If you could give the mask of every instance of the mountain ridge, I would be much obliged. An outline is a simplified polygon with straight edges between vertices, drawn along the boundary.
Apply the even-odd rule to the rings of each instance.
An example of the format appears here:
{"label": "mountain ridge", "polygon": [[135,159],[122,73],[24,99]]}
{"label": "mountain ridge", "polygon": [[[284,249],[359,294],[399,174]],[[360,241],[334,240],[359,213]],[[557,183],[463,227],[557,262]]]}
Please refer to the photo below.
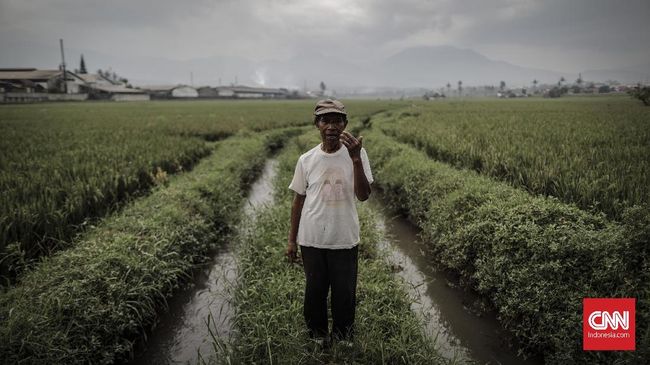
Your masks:
{"label": "mountain ridge", "polygon": [[[66,50],[69,70],[73,68],[82,52],[89,70],[106,69],[110,68],[120,75],[127,78],[134,84],[162,84],[175,83],[190,84],[193,78],[195,86],[240,84],[301,89],[306,85],[308,89],[318,89],[322,80],[329,89],[374,88],[439,88],[449,83],[455,88],[460,79],[464,86],[491,85],[498,86],[503,79],[508,87],[529,87],[534,79],[541,83],[555,84],[563,76],[569,83],[578,78],[577,74],[524,67],[501,60],[491,59],[473,49],[456,47],[451,45],[410,47],[383,58],[367,62],[352,62],[342,56],[311,50],[284,60],[258,58],[254,60],[235,56],[217,56],[180,60],[173,60],[162,57],[138,56],[118,53],[110,54],[71,47]],[[3,52],[0,56],[0,67],[23,67],[58,68],[58,47],[39,47],[31,45],[4,45],[7,50],[19,50],[23,52]],[[624,83],[645,82],[650,81],[650,64],[618,68],[582,71],[582,78],[586,81],[603,81],[614,79]],[[36,62],[26,62],[17,57],[18,53],[29,54]]]}

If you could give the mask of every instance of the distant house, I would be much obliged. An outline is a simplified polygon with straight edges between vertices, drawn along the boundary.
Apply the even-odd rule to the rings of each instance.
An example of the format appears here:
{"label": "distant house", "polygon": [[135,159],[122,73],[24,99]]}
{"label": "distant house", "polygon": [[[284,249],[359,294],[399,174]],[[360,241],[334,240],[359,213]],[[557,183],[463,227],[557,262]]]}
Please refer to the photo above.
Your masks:
{"label": "distant house", "polygon": [[[40,70],[33,68],[0,68],[0,84],[1,92],[18,92],[29,93],[52,92],[63,92],[64,88],[63,83],[63,70]],[[79,86],[85,84],[84,80],[74,73],[70,71],[66,71],[65,81],[68,94],[79,94]]]}
{"label": "distant house", "polygon": [[89,84],[82,87],[89,95],[90,99],[101,100],[126,101],[146,101],[150,100],[150,96],[141,90],[125,87],[124,85],[120,85],[97,83]]}
{"label": "distant house", "polygon": [[235,97],[235,92],[232,87],[216,87],[215,90],[217,94],[218,97],[225,98],[231,98]]}
{"label": "distant house", "polygon": [[215,87],[218,97],[233,98],[287,98],[290,92],[286,89],[262,88],[243,86],[227,86],[223,87]]}
{"label": "distant house", "polygon": [[149,100],[149,95],[140,90],[129,88],[122,84],[116,83],[101,75],[95,74],[78,74],[66,70],[66,79],[67,93],[63,93],[63,72],[59,70],[39,70],[32,68],[15,68],[13,69],[0,69],[0,94],[2,102],[60,101],[67,100],[79,101],[88,99],[121,101],[132,100]]}
{"label": "distant house", "polygon": [[81,89],[88,93],[91,99],[100,100],[127,101],[147,101],[151,99],[148,94],[141,90],[130,88],[119,82],[115,82],[100,74],[85,74],[77,75],[87,83]]}
{"label": "distant house", "polygon": [[150,95],[152,99],[160,99],[183,98],[197,98],[199,94],[196,88],[184,85],[160,85],[158,86],[143,86],[138,88],[144,91]]}
{"label": "distant house", "polygon": [[83,80],[86,84],[112,85],[118,84],[114,82],[103,76],[104,75],[85,73],[87,74],[77,74],[77,76]]}
{"label": "distant house", "polygon": [[216,88],[208,86],[205,86],[197,88],[198,96],[200,98],[214,98],[218,97],[218,93],[216,89]]}

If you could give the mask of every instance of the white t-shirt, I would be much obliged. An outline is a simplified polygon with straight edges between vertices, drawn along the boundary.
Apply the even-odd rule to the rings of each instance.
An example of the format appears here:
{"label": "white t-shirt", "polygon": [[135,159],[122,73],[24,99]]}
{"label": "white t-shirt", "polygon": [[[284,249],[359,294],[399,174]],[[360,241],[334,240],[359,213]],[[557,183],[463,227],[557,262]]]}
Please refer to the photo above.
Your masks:
{"label": "white t-shirt", "polygon": [[[297,239],[297,243],[302,246],[333,249],[348,249],[357,245],[360,240],[359,233],[359,222],[356,207],[354,188],[353,162],[347,149],[343,144],[335,153],[327,153],[322,150],[320,144],[301,155],[297,163],[292,181],[289,188],[301,195],[306,195],[301,215]],[[363,147],[360,153],[363,169],[369,183],[373,182],[372,176],[366,151]]]}

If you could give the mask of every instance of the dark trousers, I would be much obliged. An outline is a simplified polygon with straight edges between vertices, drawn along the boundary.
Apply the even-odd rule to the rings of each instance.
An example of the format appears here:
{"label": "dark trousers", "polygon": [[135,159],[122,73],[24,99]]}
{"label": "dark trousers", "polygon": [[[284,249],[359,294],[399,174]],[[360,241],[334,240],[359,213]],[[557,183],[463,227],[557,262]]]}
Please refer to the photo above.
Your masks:
{"label": "dark trousers", "polygon": [[325,337],[328,333],[327,299],[330,286],[332,294],[331,299],[333,325],[332,334],[335,338],[341,339],[346,338],[351,339],[353,334],[353,328],[355,313],[358,258],[358,245],[350,249],[324,249],[300,246],[306,279],[306,285],[304,305],[304,316],[311,337]]}

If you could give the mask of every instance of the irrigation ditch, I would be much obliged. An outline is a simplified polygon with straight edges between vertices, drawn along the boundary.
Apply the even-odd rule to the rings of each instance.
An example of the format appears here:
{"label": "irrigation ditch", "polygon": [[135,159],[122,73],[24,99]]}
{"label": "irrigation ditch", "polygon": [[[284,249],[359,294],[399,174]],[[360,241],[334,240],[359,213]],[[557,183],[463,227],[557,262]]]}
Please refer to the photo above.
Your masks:
{"label": "irrigation ditch", "polygon": [[[453,363],[522,364],[543,364],[542,358],[525,359],[517,355],[516,348],[508,347],[512,340],[496,319],[496,314],[473,308],[478,301],[476,294],[451,284],[447,274],[432,265],[432,260],[426,256],[426,246],[418,239],[419,229],[403,217],[393,214],[381,195],[375,192],[368,205],[371,209],[363,209],[361,213],[370,217],[376,225],[379,235],[373,237],[387,268],[401,281],[409,299],[408,304],[440,357],[436,362]],[[206,360],[211,363],[221,363],[223,353],[215,353],[224,344],[229,343],[228,356],[239,356],[231,352],[241,350],[236,344],[237,329],[233,327],[233,317],[236,305],[233,301],[237,284],[237,259],[234,248],[226,244],[210,252],[212,260],[198,271],[188,288],[178,291],[168,303],[168,311],[160,318],[155,330],[150,333],[145,344],[140,345],[129,365],[156,363],[165,364],[199,363]],[[256,210],[273,202],[273,190],[285,188],[282,178],[276,181],[278,159],[272,158],[266,161],[262,175],[252,184],[244,212],[245,218],[240,225],[241,230],[256,229],[253,224]],[[328,358],[321,353],[304,354],[305,359],[321,361]],[[276,193],[275,199],[281,199],[283,194]],[[284,246],[277,246],[275,250],[282,250]],[[334,356],[347,356],[351,354],[337,354]],[[269,347],[268,356],[273,356]]]}
{"label": "irrigation ditch", "polygon": [[[233,329],[232,287],[236,285],[237,265],[234,249],[227,243],[213,250],[207,255],[213,258],[199,269],[186,289],[179,291],[168,303],[168,311],[159,319],[159,323],[149,335],[146,343],[141,345],[128,365],[161,364],[195,364],[208,355],[214,350],[210,341],[212,335],[227,339],[231,334]],[[266,161],[261,175],[251,186],[244,209],[246,217],[243,222],[254,220],[255,210],[272,201],[272,182],[275,176],[277,161],[272,158]]]}
{"label": "irrigation ditch", "polygon": [[[536,196],[521,187],[471,169],[472,158],[462,151],[452,160],[448,155],[459,151],[452,140],[446,153],[438,153],[439,137],[465,135],[442,128],[447,117],[458,128],[460,106],[454,103],[429,109],[416,105],[374,114],[368,106],[367,118],[351,120],[348,130],[364,134],[376,181],[371,202],[358,205],[362,231],[357,317],[359,335],[352,351],[336,347],[324,354],[306,339],[302,314],[303,268],[284,261],[290,197],[287,187],[297,156],[318,142],[315,130],[294,138],[308,127],[274,128],[284,124],[285,115],[268,114],[278,106],[266,103],[264,111],[246,123],[230,109],[223,111],[232,127],[208,126],[220,115],[198,116],[194,124],[178,123],[169,115],[147,122],[145,131],[125,129],[106,144],[103,127],[118,130],[110,122],[97,130],[102,141],[95,160],[88,160],[89,172],[100,177],[81,191],[62,179],[47,178],[48,185],[63,181],[61,192],[83,203],[94,198],[101,211],[87,210],[84,227],[60,235],[70,242],[51,248],[33,264],[25,262],[16,282],[0,288],[0,363],[196,363],[204,360],[213,363],[443,363],[538,364],[543,359],[517,357],[517,348],[528,354],[543,354],[546,363],[643,363],[649,350],[647,245],[650,220],[646,206],[634,207],[620,220],[612,220],[550,197]],[[586,297],[637,297],[637,350],[626,352],[584,352],[580,346],[581,298]],[[183,151],[169,137],[180,129],[193,131],[181,136],[214,139],[187,166],[183,160],[143,174],[130,172],[123,177],[105,174],[101,156],[110,156],[107,162],[125,160],[121,154],[140,156],[144,165],[170,153],[169,162]],[[33,143],[43,167],[73,160],[46,157],[48,149],[67,150],[45,142]],[[94,145],[94,133],[69,135],[75,146]],[[621,137],[613,146],[624,146],[636,156],[634,140]],[[617,165],[621,159],[616,150],[603,149]],[[137,147],[156,146],[145,150],[122,149],[124,140]],[[130,191],[139,178],[146,180],[140,192]],[[615,186],[628,186],[627,173],[609,173],[626,181]],[[70,219],[64,210],[60,222],[82,222],[81,218]],[[631,127],[639,116],[620,119]],[[546,133],[566,132],[544,125]],[[11,256],[16,263],[32,254]],[[476,104],[478,114],[483,119],[484,106]],[[478,151],[476,157],[490,156],[490,151]],[[49,210],[37,222],[48,222]],[[60,227],[59,220],[51,220],[51,227]],[[162,130],[149,128],[162,121]],[[517,145],[530,149],[530,140]],[[601,113],[609,124],[610,111]],[[115,197],[113,208],[103,207]],[[298,106],[295,115],[302,115],[303,106]],[[16,154],[11,161],[27,160]],[[250,202],[241,210],[247,194]]]}
{"label": "irrigation ditch", "polygon": [[390,210],[380,192],[375,191],[369,202],[378,217],[377,223],[383,233],[385,239],[378,243],[384,252],[392,269],[405,283],[412,301],[411,308],[423,322],[427,335],[433,339],[439,352],[447,359],[456,359],[462,363],[475,361],[482,364],[525,365],[543,364],[543,359],[538,357],[525,359],[517,354],[517,350],[509,345],[512,336],[506,332],[498,322],[495,313],[479,308],[480,302],[478,294],[457,285],[452,277],[432,264],[432,259],[426,256],[427,248],[419,237],[420,229],[404,217]]}
{"label": "irrigation ditch", "polygon": [[7,363],[112,363],[121,361],[132,353],[134,345],[158,319],[162,310],[180,285],[191,279],[192,270],[206,259],[205,253],[228,237],[239,220],[243,195],[263,167],[268,155],[299,130],[294,128],[266,132],[262,134],[242,133],[219,143],[219,151],[195,167],[191,172],[173,177],[166,186],[159,186],[150,194],[103,220],[70,248],[47,258],[23,278],[20,284],[4,292],[0,299],[0,358]]}
{"label": "irrigation ditch", "polygon": [[[448,285],[446,274],[432,267],[430,258],[425,257],[423,245],[418,238],[418,229],[403,218],[391,218],[386,203],[375,193],[369,204],[361,204],[359,211],[363,236],[359,287],[357,317],[360,335],[353,353],[335,347],[327,354],[309,347],[302,326],[301,268],[287,266],[282,257],[286,232],[290,192],[286,192],[297,151],[304,149],[304,140],[278,156],[279,173],[275,182],[275,201],[260,212],[260,219],[243,239],[247,242],[241,251],[244,272],[240,278],[242,286],[235,291],[235,299],[245,303],[236,303],[238,321],[235,339],[226,339],[217,320],[215,328],[221,338],[212,342],[213,352],[208,363],[263,361],[267,362],[328,363],[352,360],[362,363],[369,361],[423,363],[539,364],[541,359],[527,359],[517,356],[516,349],[509,347],[506,334],[497,321],[494,314],[475,311],[471,308],[475,294]],[[268,194],[272,173],[266,172],[254,186],[265,186]],[[253,190],[251,200],[258,194]]]}

